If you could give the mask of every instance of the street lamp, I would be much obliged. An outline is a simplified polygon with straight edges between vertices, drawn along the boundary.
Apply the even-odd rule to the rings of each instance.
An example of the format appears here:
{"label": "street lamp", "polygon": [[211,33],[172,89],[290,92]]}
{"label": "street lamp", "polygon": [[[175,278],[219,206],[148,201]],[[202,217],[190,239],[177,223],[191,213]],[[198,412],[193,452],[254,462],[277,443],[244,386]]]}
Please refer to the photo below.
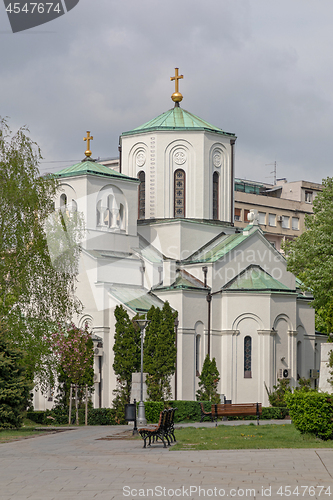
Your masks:
{"label": "street lamp", "polygon": [[174,397],[176,401],[177,399],[177,345],[178,329],[179,321],[177,315],[174,320],[175,338],[176,357],[175,372],[175,392]]}
{"label": "street lamp", "polygon": [[142,319],[136,319],[135,322],[139,327],[140,328],[141,340],[141,378],[140,397],[140,401],[138,410],[138,414],[137,423],[139,426],[143,426],[147,424],[147,422],[145,416],[145,409],[143,399],[143,346],[144,332],[146,327],[150,321],[146,319],[146,317]]}

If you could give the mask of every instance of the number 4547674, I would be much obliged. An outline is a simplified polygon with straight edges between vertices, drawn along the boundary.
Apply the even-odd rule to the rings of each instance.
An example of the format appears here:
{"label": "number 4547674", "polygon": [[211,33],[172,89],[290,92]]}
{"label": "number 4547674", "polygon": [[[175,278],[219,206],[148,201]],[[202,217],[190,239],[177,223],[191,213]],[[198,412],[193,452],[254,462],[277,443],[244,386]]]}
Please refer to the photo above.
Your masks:
{"label": "number 4547674", "polygon": [[302,496],[300,497],[309,496],[311,497],[325,495],[330,496],[332,495],[331,491],[330,486],[326,487],[317,485],[319,486],[296,486],[294,489],[290,486],[281,486],[278,490],[276,494],[282,496]]}
{"label": "number 4547674", "polygon": [[21,7],[20,3],[16,2],[14,3],[9,3],[6,9],[7,12],[17,14],[23,12],[27,14],[35,12],[41,14],[45,13],[48,14],[52,11],[52,12],[61,13],[61,8],[59,3],[50,2],[42,3],[44,2],[38,3],[26,3]]}

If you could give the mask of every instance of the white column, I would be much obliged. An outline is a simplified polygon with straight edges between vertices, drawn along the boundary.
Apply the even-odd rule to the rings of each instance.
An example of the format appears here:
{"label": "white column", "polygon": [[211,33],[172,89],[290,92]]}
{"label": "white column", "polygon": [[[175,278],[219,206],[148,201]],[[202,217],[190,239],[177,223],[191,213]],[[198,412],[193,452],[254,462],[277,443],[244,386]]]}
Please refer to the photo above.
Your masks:
{"label": "white column", "polygon": [[221,357],[221,362],[222,368],[220,376],[221,378],[221,390],[227,399],[231,399],[233,403],[237,401],[237,335],[239,335],[239,330],[221,330],[221,346],[222,350]]}
{"label": "white column", "polygon": [[291,379],[292,379],[290,384],[291,388],[296,386],[297,378],[297,337],[298,331],[289,330],[288,333],[289,337],[288,348],[288,366],[291,371]]}
{"label": "white column", "polygon": [[276,330],[258,330],[258,359],[259,363],[258,376],[258,396],[261,403],[265,406],[269,404],[268,397],[265,387],[265,383],[268,389],[272,389],[275,382],[275,338]]}

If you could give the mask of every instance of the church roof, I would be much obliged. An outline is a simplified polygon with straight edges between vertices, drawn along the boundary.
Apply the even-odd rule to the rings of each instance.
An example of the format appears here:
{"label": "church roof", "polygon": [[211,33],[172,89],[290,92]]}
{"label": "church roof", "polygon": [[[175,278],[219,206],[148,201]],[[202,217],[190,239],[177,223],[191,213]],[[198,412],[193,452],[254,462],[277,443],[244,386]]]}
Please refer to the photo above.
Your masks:
{"label": "church roof", "polygon": [[138,179],[129,177],[125,175],[115,171],[110,168],[100,164],[92,160],[83,161],[72,166],[64,168],[64,169],[54,174],[58,178],[70,177],[91,174],[89,175],[94,175],[106,177],[110,177],[115,179],[122,180],[139,182]]}
{"label": "church roof", "polygon": [[274,278],[260,267],[259,265],[252,264],[221,288],[224,290],[245,291],[261,291],[265,292],[269,291],[273,292],[294,293],[296,292]]}
{"label": "church roof", "polygon": [[[243,231],[242,233],[237,233],[230,235],[223,234],[214,239],[189,257],[183,262],[188,263],[195,263],[199,262],[204,263],[215,262],[221,258],[232,250],[240,244],[248,237],[249,233],[247,231],[244,235]],[[251,225],[251,230],[253,227]]]}
{"label": "church roof", "polygon": [[185,270],[181,269],[179,271],[175,281],[169,286],[158,285],[152,288],[157,291],[166,290],[180,290],[178,289],[187,290],[204,290],[207,292],[210,288],[204,286],[203,282]]}
{"label": "church roof", "polygon": [[165,112],[144,124],[130,131],[125,132],[121,135],[130,135],[159,130],[163,131],[166,130],[203,130],[234,137],[236,134],[228,133],[219,128],[214,126],[191,113],[177,106]]}
{"label": "church roof", "polygon": [[109,292],[117,299],[135,312],[144,312],[149,310],[152,306],[162,308],[164,304],[164,302],[151,292],[139,286],[128,286],[119,284],[115,284],[110,287]]}

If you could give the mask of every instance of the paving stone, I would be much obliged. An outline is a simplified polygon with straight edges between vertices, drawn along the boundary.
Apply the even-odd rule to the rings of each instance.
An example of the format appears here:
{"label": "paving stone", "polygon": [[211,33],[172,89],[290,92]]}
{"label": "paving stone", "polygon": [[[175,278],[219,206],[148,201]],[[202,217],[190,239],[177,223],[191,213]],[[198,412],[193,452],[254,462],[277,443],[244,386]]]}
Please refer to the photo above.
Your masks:
{"label": "paving stone", "polygon": [[[120,432],[120,427],[99,427],[95,426],[57,434],[39,436],[33,439],[12,443],[1,444],[0,477],[0,500],[72,500],[77,498],[91,500],[133,500],[123,495],[123,486],[126,485],[133,489],[146,489],[160,486],[171,489],[193,486],[209,489],[214,487],[227,490],[235,488],[260,490],[272,486],[272,498],[282,498],[276,495],[279,486],[292,485],[331,485],[333,472],[332,449],[306,450],[246,450],[186,451],[176,452],[156,446],[148,450],[142,450],[142,441],[104,441],[99,439]],[[199,499],[198,495],[194,494],[186,498]]]}

